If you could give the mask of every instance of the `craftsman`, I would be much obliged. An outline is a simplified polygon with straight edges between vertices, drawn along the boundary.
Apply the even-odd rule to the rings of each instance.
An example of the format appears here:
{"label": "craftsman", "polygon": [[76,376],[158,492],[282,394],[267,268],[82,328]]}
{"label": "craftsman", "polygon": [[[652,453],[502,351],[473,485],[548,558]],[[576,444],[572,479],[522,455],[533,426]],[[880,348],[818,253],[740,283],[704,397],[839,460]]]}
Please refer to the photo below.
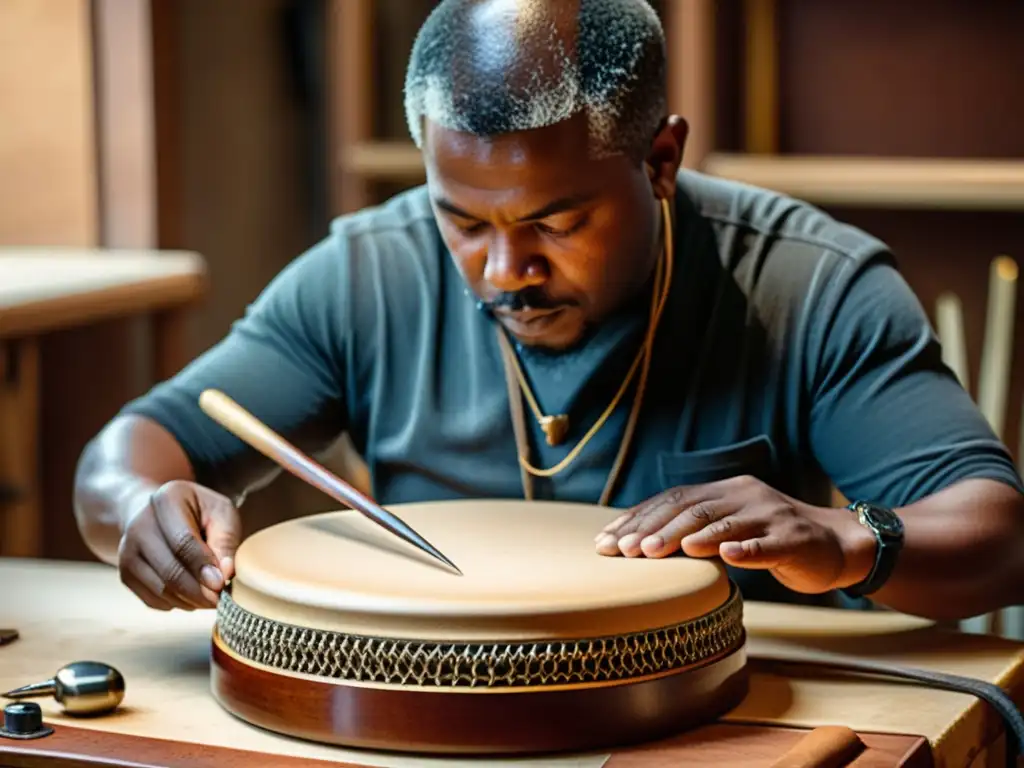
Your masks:
{"label": "craftsman", "polygon": [[[944,363],[929,321],[884,243],[797,200],[680,168],[688,123],[666,111],[664,37],[656,15],[643,0],[444,0],[421,28],[409,61],[405,98],[409,128],[426,164],[427,182],[377,206],[337,219],[327,236],[279,274],[223,339],[179,374],[125,407],[84,450],[76,480],[76,516],[81,533],[97,557],[118,567],[123,582],[154,609],[211,607],[231,570],[243,498],[275,476],[274,467],[203,414],[196,402],[204,388],[218,388],[299,447],[318,456],[347,431],[372,471],[374,497],[383,504],[464,497],[537,498],[608,504],[625,512],[615,525],[594,531],[597,554],[622,557],[721,556],[748,599],[869,607],[873,603],[936,619],[966,618],[1024,601],[1024,488],[1008,453]],[[860,511],[833,504],[832,484]]]}

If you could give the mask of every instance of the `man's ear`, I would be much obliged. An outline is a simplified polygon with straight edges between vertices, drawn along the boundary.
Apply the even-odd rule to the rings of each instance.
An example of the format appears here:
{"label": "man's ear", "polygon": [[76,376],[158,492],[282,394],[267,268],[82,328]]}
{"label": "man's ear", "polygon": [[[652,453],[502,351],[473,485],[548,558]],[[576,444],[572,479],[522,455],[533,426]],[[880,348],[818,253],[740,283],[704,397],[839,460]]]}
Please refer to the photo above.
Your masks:
{"label": "man's ear", "polygon": [[677,115],[669,115],[662,122],[652,141],[651,147],[645,162],[645,169],[654,189],[656,197],[660,199],[668,199],[674,194],[677,174],[681,164],[689,129],[688,125],[684,119]]}

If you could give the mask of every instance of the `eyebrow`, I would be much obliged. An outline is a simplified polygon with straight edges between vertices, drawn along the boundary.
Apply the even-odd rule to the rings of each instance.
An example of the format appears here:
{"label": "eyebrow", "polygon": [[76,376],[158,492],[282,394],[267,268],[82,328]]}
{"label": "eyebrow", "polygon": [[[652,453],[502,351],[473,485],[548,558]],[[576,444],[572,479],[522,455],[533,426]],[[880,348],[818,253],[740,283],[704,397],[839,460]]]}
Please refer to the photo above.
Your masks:
{"label": "eyebrow", "polygon": [[[592,199],[593,195],[578,194],[559,198],[543,206],[516,220],[517,223],[535,221],[576,208]],[[458,217],[470,220],[481,221],[479,217],[460,208],[450,201],[442,197],[435,199],[435,204],[440,208]]]}

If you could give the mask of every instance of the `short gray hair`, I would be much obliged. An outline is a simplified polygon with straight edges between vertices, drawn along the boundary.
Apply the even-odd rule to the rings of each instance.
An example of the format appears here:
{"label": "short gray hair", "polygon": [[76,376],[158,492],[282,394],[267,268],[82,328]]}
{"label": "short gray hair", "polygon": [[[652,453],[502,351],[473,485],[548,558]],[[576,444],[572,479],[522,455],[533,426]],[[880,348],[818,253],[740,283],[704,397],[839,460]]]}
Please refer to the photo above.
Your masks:
{"label": "short gray hair", "polygon": [[420,28],[411,53],[405,84],[405,108],[408,125],[416,146],[422,148],[424,118],[447,129],[487,136],[546,127],[585,112],[588,123],[591,151],[598,156],[625,154],[638,161],[643,159],[666,111],[664,33],[658,16],[646,0],[442,0]]}

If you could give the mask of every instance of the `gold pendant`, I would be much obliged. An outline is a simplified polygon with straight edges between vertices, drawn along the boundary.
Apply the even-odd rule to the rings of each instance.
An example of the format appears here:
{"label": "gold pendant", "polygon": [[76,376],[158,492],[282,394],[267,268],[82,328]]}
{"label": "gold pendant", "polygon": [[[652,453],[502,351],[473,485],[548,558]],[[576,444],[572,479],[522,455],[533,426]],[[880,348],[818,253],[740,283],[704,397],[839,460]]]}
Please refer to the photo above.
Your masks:
{"label": "gold pendant", "polygon": [[540,425],[546,435],[547,443],[551,446],[559,445],[564,441],[569,429],[569,420],[567,415],[557,415],[553,416],[545,416],[541,418]]}

